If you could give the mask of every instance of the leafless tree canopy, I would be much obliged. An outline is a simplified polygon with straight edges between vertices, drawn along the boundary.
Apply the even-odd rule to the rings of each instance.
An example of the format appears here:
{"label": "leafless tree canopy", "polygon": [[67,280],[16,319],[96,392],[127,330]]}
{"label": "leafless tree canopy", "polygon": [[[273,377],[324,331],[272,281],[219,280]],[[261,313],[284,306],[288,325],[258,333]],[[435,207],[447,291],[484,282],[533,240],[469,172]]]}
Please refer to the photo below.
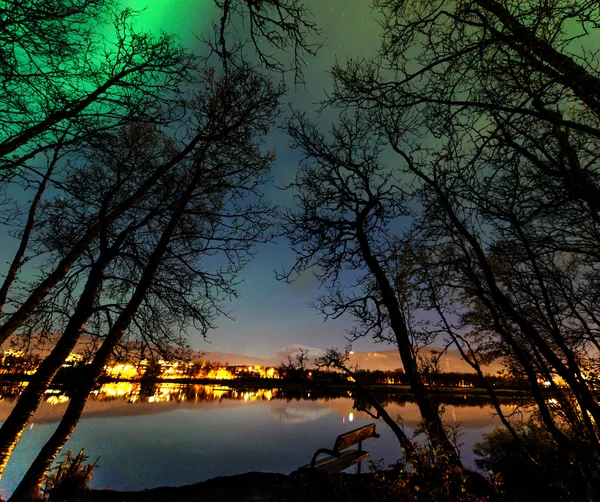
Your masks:
{"label": "leafless tree canopy", "polygon": [[[292,141],[304,151],[309,161],[294,185],[301,211],[292,217],[287,231],[298,258],[296,268],[319,263],[320,278],[331,287],[324,309],[328,316],[350,311],[367,327],[356,332],[380,334],[373,326],[392,325],[394,309],[409,327],[412,312],[428,320],[424,333],[454,342],[477,371],[483,363],[499,357],[530,391],[540,421],[579,467],[589,487],[594,485],[597,473],[599,407],[595,393],[599,343],[598,290],[600,171],[598,162],[600,63],[595,42],[600,32],[598,2],[476,0],[472,1],[377,1],[384,22],[380,53],[374,60],[356,59],[333,68],[334,89],[324,104],[344,109],[340,124],[331,134],[332,142],[301,117],[291,128]],[[362,135],[347,123],[350,115],[367,124]],[[385,275],[395,298],[395,307],[385,302]],[[397,154],[390,168],[381,167],[381,158],[392,159]],[[369,266],[369,257],[378,261],[381,268]],[[390,223],[403,215],[403,224]],[[361,242],[361,228],[369,230]],[[340,278],[351,278],[339,288]],[[355,175],[360,165],[364,176]]]}
{"label": "leafless tree canopy", "polygon": [[[90,393],[112,355],[135,348],[138,357],[183,355],[187,348],[186,330],[193,328],[205,335],[218,315],[228,315],[222,302],[236,294],[236,276],[252,255],[253,245],[266,239],[272,211],[262,195],[262,185],[268,180],[275,153],[264,148],[264,138],[276,120],[283,88],[236,56],[234,65],[223,61],[219,70],[205,64],[164,35],[157,39],[133,28],[131,11],[120,12],[109,2],[76,0],[69,2],[19,2],[7,4],[5,36],[14,38],[13,52],[3,45],[4,121],[1,125],[3,184],[35,194],[28,207],[16,203],[20,243],[0,291],[2,312],[0,340],[16,333],[25,344],[50,341],[52,348],[0,431],[0,472],[4,469],[14,447],[56,373],[84,333],[96,340],[90,351],[91,362],[63,421],[24,479],[16,497],[35,498],[44,473],[72,431]],[[99,26],[113,26],[114,38],[90,36]]]}

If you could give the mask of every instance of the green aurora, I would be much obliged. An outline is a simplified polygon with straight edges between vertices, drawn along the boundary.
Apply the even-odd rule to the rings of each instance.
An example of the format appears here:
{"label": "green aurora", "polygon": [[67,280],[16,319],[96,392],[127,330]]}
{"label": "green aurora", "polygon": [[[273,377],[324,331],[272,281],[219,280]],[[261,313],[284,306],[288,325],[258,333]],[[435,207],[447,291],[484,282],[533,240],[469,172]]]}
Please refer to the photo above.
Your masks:
{"label": "green aurora", "polygon": [[136,24],[138,28],[156,35],[162,32],[169,34],[174,34],[181,38],[181,44],[191,49],[197,43],[196,39],[202,32],[210,29],[212,19],[216,10],[213,0],[123,0],[119,3],[120,9],[130,9],[136,12]]}

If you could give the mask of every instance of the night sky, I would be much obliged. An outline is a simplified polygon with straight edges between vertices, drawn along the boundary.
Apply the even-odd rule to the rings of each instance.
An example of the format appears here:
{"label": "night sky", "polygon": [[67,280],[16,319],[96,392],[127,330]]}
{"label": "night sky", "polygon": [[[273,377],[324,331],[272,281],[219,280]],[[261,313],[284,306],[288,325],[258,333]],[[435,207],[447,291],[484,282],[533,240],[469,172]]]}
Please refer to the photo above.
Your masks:
{"label": "night sky", "polygon": [[[345,345],[344,332],[353,322],[348,318],[324,323],[322,317],[307,304],[318,294],[317,284],[308,274],[292,285],[278,282],[273,270],[292,265],[293,255],[285,242],[281,242],[260,246],[256,257],[248,266],[240,278],[244,281],[239,287],[240,298],[228,305],[236,321],[220,318],[217,322],[219,328],[208,333],[210,344],[205,343],[200,336],[192,334],[191,344],[194,348],[270,357],[281,347],[296,344],[322,349]],[[358,55],[371,56],[378,44],[378,27],[371,12],[368,0],[312,0],[308,5],[322,31],[326,44],[316,57],[308,57],[305,62],[306,89],[294,87],[292,79],[288,79],[289,92],[284,101],[284,107],[289,103],[296,108],[311,111],[316,109],[315,102],[319,101],[330,84],[328,72],[337,58],[340,62]],[[209,34],[211,18],[215,13],[212,1],[186,0],[163,0],[151,2],[147,0],[129,0],[123,2],[123,6],[135,9],[147,8],[139,17],[140,27],[153,31],[162,30],[180,35],[183,45],[198,52],[201,48],[194,35]],[[270,147],[276,149],[277,155],[273,186],[267,187],[267,194],[274,203],[287,205],[290,201],[290,194],[279,191],[275,187],[291,180],[297,168],[299,155],[288,149],[286,135],[275,131],[270,138]],[[356,350],[386,349],[390,347],[375,344],[368,339],[353,345]]]}

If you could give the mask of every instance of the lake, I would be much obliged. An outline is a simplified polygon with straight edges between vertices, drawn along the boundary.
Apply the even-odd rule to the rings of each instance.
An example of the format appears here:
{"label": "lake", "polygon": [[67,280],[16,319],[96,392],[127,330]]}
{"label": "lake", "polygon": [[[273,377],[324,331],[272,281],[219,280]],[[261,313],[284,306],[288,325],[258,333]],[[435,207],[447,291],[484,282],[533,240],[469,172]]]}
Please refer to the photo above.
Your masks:
{"label": "lake", "polygon": [[[314,451],[322,447],[332,447],[337,435],[375,421],[365,413],[352,408],[354,401],[349,391],[335,395],[311,392],[291,392],[274,389],[236,390],[220,386],[162,384],[149,390],[132,383],[106,384],[89,400],[81,420],[65,448],[77,453],[83,446],[91,459],[100,458],[91,487],[135,490],[160,486],[190,484],[218,476],[254,471],[290,473],[298,467],[309,462]],[[54,430],[67,405],[67,398],[57,391],[48,394],[19,443],[0,483],[0,495],[5,497],[14,489],[41,446]],[[478,405],[467,395],[447,396],[445,419],[448,424],[460,426],[463,459],[467,466],[474,466],[473,445],[500,423],[491,405],[480,399]],[[363,446],[374,460],[381,460],[386,467],[400,456],[398,442],[383,421],[377,420],[377,430],[381,438],[367,440]],[[388,396],[386,408],[392,417],[401,416],[406,432],[411,432],[419,421],[417,408],[407,395]],[[7,417],[14,403],[14,397],[5,397],[0,403],[0,421]],[[504,406],[508,412],[515,406],[507,402]]]}

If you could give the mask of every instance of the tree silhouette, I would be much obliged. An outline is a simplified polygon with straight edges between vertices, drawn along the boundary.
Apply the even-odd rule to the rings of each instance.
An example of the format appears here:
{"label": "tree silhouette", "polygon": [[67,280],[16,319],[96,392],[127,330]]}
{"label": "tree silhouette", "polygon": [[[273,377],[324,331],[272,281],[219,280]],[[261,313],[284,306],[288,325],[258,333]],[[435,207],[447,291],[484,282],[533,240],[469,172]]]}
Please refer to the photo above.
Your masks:
{"label": "tree silhouette", "polygon": [[[598,92],[600,80],[595,53],[587,48],[600,26],[596,2],[530,2],[526,7],[498,0],[414,2],[380,1],[384,32],[379,57],[372,61],[357,60],[334,70],[335,90],[329,102],[361,110],[399,156],[396,174],[421,210],[415,224],[415,239],[421,242],[414,283],[424,289],[423,304],[439,314],[437,327],[473,355],[504,358],[512,372],[526,380],[542,422],[562,449],[571,453],[591,488],[595,485],[598,448],[598,406],[594,390],[598,343],[597,283],[600,188],[597,141],[599,134]],[[419,284],[419,267],[430,275]]]}
{"label": "tree silhouette", "polygon": [[[207,86],[203,100],[197,100],[199,120],[205,113],[207,128],[214,126],[209,122],[222,120],[222,113],[236,125],[218,140],[204,141],[183,157],[174,140],[145,126],[134,126],[90,151],[88,162],[69,171],[70,198],[60,197],[46,212],[48,221],[39,237],[57,256],[72,253],[72,245],[98,220],[103,223],[103,230],[81,253],[77,270],[83,289],[76,294],[75,301],[68,295],[64,302],[75,305],[72,310],[64,309],[65,324],[60,337],[49,355],[43,362],[0,430],[0,460],[5,465],[19,436],[27,424],[56,373],[77,342],[83,330],[99,335],[108,333],[86,385],[93,386],[107,359],[128,330],[150,348],[163,348],[181,340],[176,330],[194,324],[204,332],[212,325],[213,316],[220,312],[219,299],[234,293],[233,279],[245,261],[253,243],[261,239],[266,226],[267,208],[258,195],[259,188],[268,175],[273,153],[260,153],[260,142],[276,114],[280,90],[250,69],[240,69],[214,84],[214,94]],[[157,173],[162,173],[146,192],[116,218],[108,220],[106,216]],[[201,258],[220,254],[226,264],[213,270],[203,268]],[[93,314],[98,320],[96,334],[87,324]],[[230,110],[230,102],[236,102],[239,122]],[[164,173],[164,163],[173,164],[173,169]]]}
{"label": "tree silhouette", "polygon": [[373,129],[365,116],[358,114],[352,117],[345,116],[331,129],[329,142],[303,115],[297,115],[287,126],[294,145],[303,150],[306,161],[291,185],[298,209],[286,212],[284,231],[296,253],[296,264],[282,278],[289,279],[314,267],[318,270],[316,276],[329,291],[319,299],[317,306],[328,318],[350,313],[360,324],[350,336],[357,337],[371,335],[377,340],[391,342],[397,346],[407,378],[413,392],[428,434],[434,446],[447,454],[455,464],[460,465],[458,455],[445,433],[437,403],[422,377],[417,356],[419,346],[427,342],[413,330],[411,306],[406,300],[409,294],[401,285],[395,269],[395,259],[403,238],[410,239],[409,232],[399,239],[394,231],[411,212],[410,203],[391,170],[380,163],[384,139]]}

